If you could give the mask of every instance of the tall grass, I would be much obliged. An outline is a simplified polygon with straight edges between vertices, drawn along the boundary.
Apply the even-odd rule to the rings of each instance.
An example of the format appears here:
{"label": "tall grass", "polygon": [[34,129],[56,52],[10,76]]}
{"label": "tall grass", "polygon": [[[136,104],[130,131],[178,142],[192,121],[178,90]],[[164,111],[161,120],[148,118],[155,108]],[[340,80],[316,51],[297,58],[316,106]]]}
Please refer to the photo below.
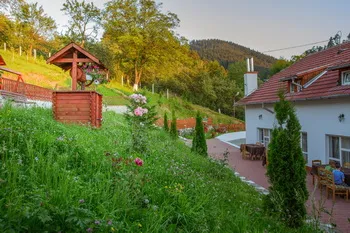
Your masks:
{"label": "tall grass", "polygon": [[[65,125],[54,121],[50,111],[41,109],[14,109],[7,104],[0,112],[0,228],[2,232],[84,232],[93,230],[93,232],[274,232],[312,232],[306,228],[295,230],[288,229],[263,213],[261,209],[262,204],[261,195],[234,176],[231,170],[210,160],[192,153],[182,142],[170,140],[168,134],[160,130],[153,131],[147,152],[139,154],[130,152],[130,133],[123,116],[108,112],[104,114],[104,123],[102,129],[73,125]],[[142,167],[136,166],[133,160],[138,156],[145,162]]]}

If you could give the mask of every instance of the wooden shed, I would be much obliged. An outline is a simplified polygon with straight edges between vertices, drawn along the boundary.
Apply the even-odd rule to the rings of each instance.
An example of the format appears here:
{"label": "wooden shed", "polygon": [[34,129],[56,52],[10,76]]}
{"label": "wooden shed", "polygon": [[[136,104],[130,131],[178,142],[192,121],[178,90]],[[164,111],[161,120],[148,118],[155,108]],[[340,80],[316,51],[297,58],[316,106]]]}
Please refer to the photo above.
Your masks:
{"label": "wooden shed", "polygon": [[53,94],[53,112],[55,120],[65,123],[73,123],[90,124],[95,127],[100,127],[102,122],[102,95],[94,91],[55,91]]}
{"label": "wooden shed", "polygon": [[[72,91],[53,91],[53,110],[54,118],[58,121],[68,123],[76,123],[89,124],[95,127],[100,127],[102,120],[102,95],[94,91],[84,91],[85,86],[89,86],[91,82],[88,85],[83,69],[79,68],[81,64],[93,64],[104,70],[107,70],[101,62],[94,56],[75,43],[70,43],[47,60],[47,63],[56,65],[67,71],[70,70],[70,74],[72,78]],[[80,85],[82,90],[77,90],[78,83]]]}

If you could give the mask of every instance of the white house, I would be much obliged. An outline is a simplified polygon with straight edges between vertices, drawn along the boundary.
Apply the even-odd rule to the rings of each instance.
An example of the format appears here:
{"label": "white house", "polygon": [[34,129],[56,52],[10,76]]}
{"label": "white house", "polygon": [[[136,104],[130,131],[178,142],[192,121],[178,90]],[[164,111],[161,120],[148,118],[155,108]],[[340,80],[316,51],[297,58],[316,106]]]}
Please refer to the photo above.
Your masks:
{"label": "white house", "polygon": [[245,97],[236,104],[245,106],[246,128],[246,142],[251,143],[262,142],[267,146],[271,139],[271,130],[274,126],[275,122],[275,117],[273,108],[273,104],[278,100],[277,93],[280,88],[286,89],[286,98],[293,102],[302,128],[301,143],[303,152],[310,166],[312,160],[319,159],[324,163],[328,163],[329,159],[339,161],[342,165],[345,162],[350,162],[350,41],[339,45],[310,55],[297,62],[291,66],[274,75],[257,90],[257,72],[253,72],[252,61],[248,59],[248,71],[245,75]]}

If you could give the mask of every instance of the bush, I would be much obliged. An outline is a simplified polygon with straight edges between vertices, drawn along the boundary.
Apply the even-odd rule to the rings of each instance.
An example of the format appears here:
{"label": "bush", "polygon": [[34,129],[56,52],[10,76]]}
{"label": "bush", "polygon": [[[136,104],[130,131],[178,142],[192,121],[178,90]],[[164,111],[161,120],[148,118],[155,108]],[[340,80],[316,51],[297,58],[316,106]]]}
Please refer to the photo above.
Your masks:
{"label": "bush", "polygon": [[175,111],[172,111],[172,120],[171,124],[170,133],[171,137],[174,139],[178,138],[177,126],[177,122],[175,121],[177,121],[175,113]]}
{"label": "bush", "polygon": [[279,93],[280,101],[276,103],[274,109],[275,109],[278,126],[273,129],[272,134],[272,140],[269,146],[269,164],[267,168],[267,173],[271,185],[270,190],[270,194],[265,197],[265,207],[270,214],[275,214],[290,227],[301,227],[306,216],[306,212],[305,203],[308,197],[308,193],[306,187],[306,176],[305,163],[300,145],[300,133],[301,127],[293,107],[289,102],[285,100],[283,93]]}
{"label": "bush", "polygon": [[192,144],[192,151],[193,151],[199,154],[207,156],[207,146],[206,141],[203,124],[202,119],[199,112],[197,114],[196,120],[195,133],[194,138]]}
{"label": "bush", "polygon": [[128,107],[128,111],[125,116],[129,123],[131,127],[130,128],[132,136],[132,145],[131,150],[139,152],[145,152],[148,147],[147,145],[149,140],[148,135],[149,130],[154,128],[153,124],[157,120],[156,116],[156,112],[153,106],[148,106],[146,97],[140,94],[134,94],[130,96],[130,102],[131,104],[126,107]]}

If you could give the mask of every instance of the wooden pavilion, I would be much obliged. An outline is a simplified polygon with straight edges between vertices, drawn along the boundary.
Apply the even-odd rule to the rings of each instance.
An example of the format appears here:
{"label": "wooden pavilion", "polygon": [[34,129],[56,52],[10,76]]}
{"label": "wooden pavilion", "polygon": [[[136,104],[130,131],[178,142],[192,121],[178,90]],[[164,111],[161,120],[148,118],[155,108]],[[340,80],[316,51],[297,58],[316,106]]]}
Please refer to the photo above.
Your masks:
{"label": "wooden pavilion", "polygon": [[[48,58],[47,63],[56,65],[66,71],[70,70],[70,74],[72,78],[72,91],[57,91],[53,92],[53,110],[54,116],[57,121],[68,123],[78,123],[89,124],[95,127],[100,127],[102,119],[102,95],[94,91],[85,91],[85,86],[91,85],[93,81],[86,80],[86,75],[82,67],[83,64],[92,64],[99,67],[100,70],[108,71],[99,59],[75,43],[70,43],[52,56]],[[81,90],[77,90],[78,83],[81,87]]]}

